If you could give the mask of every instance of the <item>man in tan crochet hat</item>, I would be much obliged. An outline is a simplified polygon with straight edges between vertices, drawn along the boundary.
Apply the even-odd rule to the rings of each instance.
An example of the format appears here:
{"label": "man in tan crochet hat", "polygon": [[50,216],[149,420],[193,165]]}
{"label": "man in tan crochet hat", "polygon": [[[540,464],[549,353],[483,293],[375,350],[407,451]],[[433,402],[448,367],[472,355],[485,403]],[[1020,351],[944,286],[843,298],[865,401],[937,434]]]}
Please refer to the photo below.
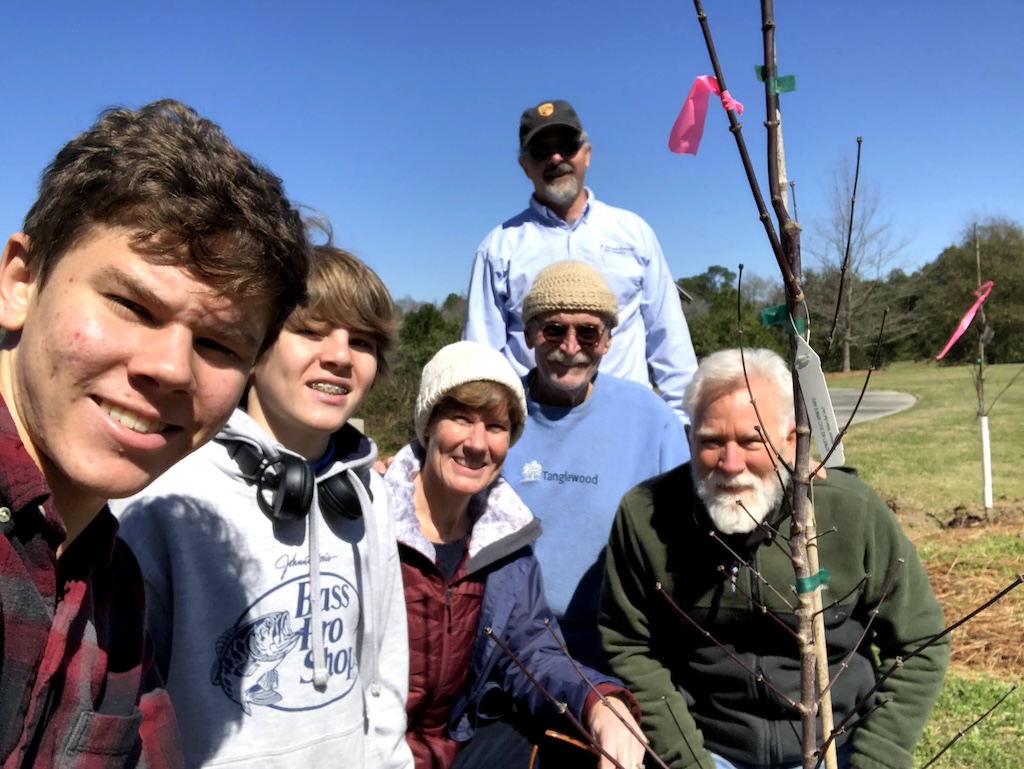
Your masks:
{"label": "man in tan crochet hat", "polygon": [[519,128],[519,164],[534,189],[527,208],[493,229],[477,249],[470,278],[463,338],[484,343],[503,352],[521,376],[534,365],[534,355],[524,337],[523,298],[542,269],[565,257],[590,264],[604,274],[617,302],[619,343],[602,358],[601,371],[649,386],[653,380],[661,396],[685,423],[681,396],[698,364],[672,275],[653,229],[636,213],[598,201],[584,180],[592,158],[592,144],[574,107],[564,100],[545,100],[522,111]]}
{"label": "man in tan crochet hat", "polygon": [[536,354],[536,367],[523,378],[527,393],[527,425],[521,439],[509,451],[503,473],[540,521],[545,531],[534,546],[544,574],[547,599],[559,620],[573,656],[599,669],[604,666],[597,626],[597,612],[604,561],[604,550],[617,504],[625,492],[641,481],[686,461],[689,457],[683,425],[673,410],[645,385],[597,372],[602,359],[620,339],[611,337],[620,317],[616,298],[601,273],[583,261],[561,261],[541,269],[523,302],[524,341]]}

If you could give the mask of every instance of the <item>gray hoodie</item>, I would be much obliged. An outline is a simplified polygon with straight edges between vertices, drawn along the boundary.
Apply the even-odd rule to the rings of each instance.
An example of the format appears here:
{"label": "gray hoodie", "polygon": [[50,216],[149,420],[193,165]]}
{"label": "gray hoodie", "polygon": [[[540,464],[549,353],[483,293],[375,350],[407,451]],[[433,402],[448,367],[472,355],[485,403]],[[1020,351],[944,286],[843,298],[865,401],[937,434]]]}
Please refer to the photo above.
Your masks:
{"label": "gray hoodie", "polygon": [[412,756],[404,740],[408,669],[405,604],[392,515],[383,481],[371,468],[377,454],[374,442],[347,426],[337,433],[334,459],[317,476],[318,482],[336,473],[348,473],[363,513],[355,520],[322,512],[315,493],[310,514],[298,521],[271,521],[259,507],[250,458],[254,454],[271,459],[289,453],[242,410],[237,410],[215,440],[180,462],[136,496],[110,504],[121,521],[121,533],[136,553],[146,581],[148,625],[182,734],[187,766],[338,767],[365,769],[412,767]]}

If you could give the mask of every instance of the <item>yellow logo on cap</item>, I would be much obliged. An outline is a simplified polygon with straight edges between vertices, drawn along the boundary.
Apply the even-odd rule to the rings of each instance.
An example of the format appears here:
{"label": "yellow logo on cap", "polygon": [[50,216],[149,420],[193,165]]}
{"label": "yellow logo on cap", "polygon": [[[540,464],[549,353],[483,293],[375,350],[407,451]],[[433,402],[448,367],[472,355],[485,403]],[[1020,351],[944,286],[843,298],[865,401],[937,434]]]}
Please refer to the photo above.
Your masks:
{"label": "yellow logo on cap", "polygon": [[537,109],[538,113],[543,117],[548,117],[552,115],[554,111],[554,107],[552,103],[548,102],[540,105]]}

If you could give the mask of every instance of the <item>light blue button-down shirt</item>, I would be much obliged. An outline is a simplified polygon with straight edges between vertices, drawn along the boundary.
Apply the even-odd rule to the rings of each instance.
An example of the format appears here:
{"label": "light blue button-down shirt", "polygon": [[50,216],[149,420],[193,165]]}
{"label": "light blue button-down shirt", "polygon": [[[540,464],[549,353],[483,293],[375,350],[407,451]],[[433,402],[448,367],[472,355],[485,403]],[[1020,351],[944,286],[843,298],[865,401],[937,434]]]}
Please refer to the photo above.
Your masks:
{"label": "light blue button-down shirt", "polygon": [[522,303],[540,269],[554,262],[569,259],[588,262],[602,273],[618,299],[619,324],[614,331],[611,347],[600,364],[601,372],[650,385],[648,363],[661,396],[686,423],[682,407],[683,391],[696,370],[697,362],[679,297],[657,238],[648,224],[635,213],[601,203],[588,188],[588,201],[579,219],[570,225],[532,196],[528,209],[493,230],[478,247],[473,264],[463,338],[482,342],[502,351],[522,376],[535,365],[533,351],[527,348],[523,337]]}

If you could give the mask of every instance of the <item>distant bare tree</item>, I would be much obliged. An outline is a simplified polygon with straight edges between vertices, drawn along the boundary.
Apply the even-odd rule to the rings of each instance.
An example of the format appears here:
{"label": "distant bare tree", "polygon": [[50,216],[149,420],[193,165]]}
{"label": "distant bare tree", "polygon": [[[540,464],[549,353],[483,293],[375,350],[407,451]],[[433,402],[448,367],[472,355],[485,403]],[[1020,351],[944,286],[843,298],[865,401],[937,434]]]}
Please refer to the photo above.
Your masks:
{"label": "distant bare tree", "polygon": [[892,341],[912,333],[916,330],[909,312],[903,312],[896,290],[889,290],[888,275],[901,267],[906,242],[896,235],[890,218],[884,215],[878,191],[859,182],[855,200],[855,173],[844,164],[836,168],[833,173],[827,213],[813,224],[805,246],[819,266],[818,274],[807,277],[820,282],[812,296],[820,297],[811,307],[812,314],[821,322],[834,317],[835,297],[839,299],[835,336],[842,358],[842,372],[851,371],[851,348],[873,346],[876,340],[879,321],[886,306],[891,307],[886,322],[886,339]]}
{"label": "distant bare tree", "polygon": [[396,307],[402,317],[410,313],[418,310],[425,305],[429,303],[421,300],[417,300],[408,293],[404,296],[394,300]]}
{"label": "distant bare tree", "polygon": [[750,273],[745,271],[743,275],[743,298],[756,307],[762,308],[783,303],[785,299],[784,289],[779,285],[777,277],[768,278],[754,273]]}

